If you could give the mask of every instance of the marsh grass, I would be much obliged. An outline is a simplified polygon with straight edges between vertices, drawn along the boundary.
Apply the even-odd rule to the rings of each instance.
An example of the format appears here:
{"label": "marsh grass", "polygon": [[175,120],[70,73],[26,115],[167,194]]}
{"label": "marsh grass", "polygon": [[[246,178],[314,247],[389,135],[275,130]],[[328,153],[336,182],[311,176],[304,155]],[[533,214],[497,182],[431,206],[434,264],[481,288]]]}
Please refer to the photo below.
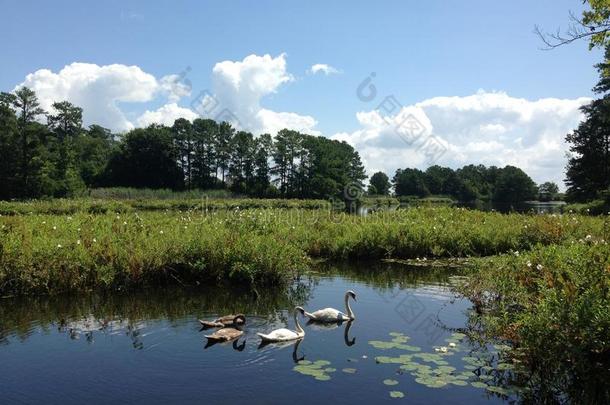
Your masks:
{"label": "marsh grass", "polygon": [[96,198],[36,200],[24,202],[0,201],[0,215],[8,216],[23,215],[71,215],[79,213],[96,214],[117,213],[129,213],[147,211],[204,211],[244,209],[330,209],[331,205],[329,201],[319,200],[273,199],[230,198],[219,198],[207,196],[198,197],[148,199],[144,198],[112,199]]}
{"label": "marsh grass", "polygon": [[531,216],[515,214],[507,215],[449,208],[416,208],[361,217],[324,210],[296,209],[251,209],[167,211],[134,211],[93,214],[80,212],[70,215],[17,215],[0,217],[0,293],[5,294],[48,293],[71,290],[77,291],[98,288],[127,288],[146,284],[216,282],[223,280],[243,284],[285,284],[309,268],[311,259],[372,259],[395,258],[401,259],[488,256],[514,251],[525,251],[539,245],[565,243],[603,233],[603,222],[599,218],[575,216]]}
{"label": "marsh grass", "polygon": [[475,303],[478,313],[472,313],[482,325],[482,329],[487,337],[497,337],[509,340],[517,347],[512,356],[530,368],[530,402],[564,402],[566,397],[581,403],[607,403],[610,397],[607,381],[610,376],[608,369],[610,362],[610,247],[605,239],[599,236],[590,235],[583,238],[549,246],[539,246],[518,256],[512,254],[474,261],[470,282],[462,286],[462,292]]}

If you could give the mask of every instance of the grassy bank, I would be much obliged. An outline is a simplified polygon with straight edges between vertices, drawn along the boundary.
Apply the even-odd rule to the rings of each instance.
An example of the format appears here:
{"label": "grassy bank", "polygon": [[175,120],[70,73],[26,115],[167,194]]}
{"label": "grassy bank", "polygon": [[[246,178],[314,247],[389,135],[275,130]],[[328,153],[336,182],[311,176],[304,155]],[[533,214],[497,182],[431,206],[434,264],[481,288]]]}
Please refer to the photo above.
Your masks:
{"label": "grassy bank", "polygon": [[610,203],[607,201],[599,199],[601,200],[596,200],[586,203],[575,203],[564,206],[563,211],[569,213],[575,213],[587,215],[606,215],[610,210]]}
{"label": "grassy bank", "polygon": [[479,313],[475,316],[479,321],[486,336],[510,340],[516,347],[514,354],[516,361],[526,366],[530,370],[529,381],[523,381],[530,386],[530,402],[565,402],[566,396],[576,402],[585,403],[603,403],[610,397],[610,389],[607,384],[610,373],[608,366],[610,362],[610,247],[603,237],[591,235],[578,240],[558,245],[536,247],[530,252],[518,255],[503,255],[495,258],[475,260],[469,283],[463,286],[463,292],[475,303]]}
{"label": "grassy bank", "polygon": [[47,215],[71,215],[79,213],[94,214],[119,213],[133,213],[139,211],[204,211],[263,208],[268,209],[330,209],[330,202],[323,200],[273,199],[233,198],[212,198],[204,196],[200,198],[160,199],[92,199],[88,198],[70,199],[36,200],[25,202],[16,202],[0,201],[0,214],[5,216],[42,214]]}
{"label": "grassy bank", "polygon": [[449,208],[417,208],[403,211],[377,213],[364,218],[325,210],[241,209],[209,211],[199,209],[183,212],[172,211],[128,212],[97,214],[80,212],[70,215],[46,215],[36,214],[5,216],[0,218],[0,290],[1,294],[51,293],[61,291],[127,287],[168,282],[176,283],[215,282],[221,280],[242,283],[283,284],[308,268],[311,258],[350,259],[471,257],[492,255],[515,251],[524,251],[539,245],[550,245],[577,241],[589,235],[600,236],[604,230],[601,218],[578,216],[530,216],[515,214],[507,215]]}

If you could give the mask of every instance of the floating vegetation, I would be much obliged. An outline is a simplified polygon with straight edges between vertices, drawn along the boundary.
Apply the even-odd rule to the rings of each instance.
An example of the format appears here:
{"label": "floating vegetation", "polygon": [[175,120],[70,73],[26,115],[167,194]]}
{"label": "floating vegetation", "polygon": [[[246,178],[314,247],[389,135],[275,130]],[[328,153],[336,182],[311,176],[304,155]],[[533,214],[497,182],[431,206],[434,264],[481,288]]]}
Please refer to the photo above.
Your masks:
{"label": "floating vegetation", "polygon": [[314,362],[303,360],[298,363],[293,369],[293,370],[302,374],[314,377],[317,381],[327,381],[331,379],[330,373],[336,372],[336,369],[331,367],[325,367],[331,364],[328,360],[318,360]]}
{"label": "floating vegetation", "polygon": [[388,334],[394,338],[390,341],[383,341],[373,340],[368,343],[375,348],[384,350],[389,349],[397,349],[417,352],[422,350],[419,347],[405,344],[410,338],[402,333],[398,332],[392,332]]}
{"label": "floating vegetation", "polygon": [[[497,351],[503,352],[510,348],[505,345],[499,345],[493,346],[496,351],[486,352],[473,352],[461,358],[462,364],[460,371],[456,365],[450,365],[447,360],[461,351],[460,345],[467,335],[461,333],[455,333],[445,340],[447,346],[433,347],[434,352],[422,352],[419,347],[404,344],[409,341],[409,337],[399,332],[392,332],[390,341],[375,340],[368,342],[373,347],[382,350],[391,350],[416,351],[415,353],[401,354],[397,356],[375,356],[376,364],[399,364],[399,374],[408,373],[415,378],[416,382],[430,388],[441,388],[450,385],[464,387],[468,386],[485,389],[490,392],[501,395],[508,395],[515,391],[491,384],[495,377],[505,372],[511,372],[514,368],[513,364],[501,359],[502,357]],[[395,379],[387,379],[382,382],[389,386],[399,384]]]}
{"label": "floating vegetation", "polygon": [[404,398],[404,393],[400,391],[390,391],[389,393],[390,397],[395,398]]}
{"label": "floating vegetation", "polygon": [[357,370],[358,369],[352,368],[344,368],[343,367],[342,372],[349,374],[355,374]]}

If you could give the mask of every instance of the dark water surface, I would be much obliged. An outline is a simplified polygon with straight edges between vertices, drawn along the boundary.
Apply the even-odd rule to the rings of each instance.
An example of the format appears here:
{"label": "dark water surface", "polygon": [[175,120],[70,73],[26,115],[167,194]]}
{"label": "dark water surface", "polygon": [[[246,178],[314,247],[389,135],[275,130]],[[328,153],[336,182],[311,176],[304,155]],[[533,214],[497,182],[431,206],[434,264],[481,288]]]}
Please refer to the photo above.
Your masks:
{"label": "dark water surface", "polygon": [[[384,402],[435,403],[446,402],[467,404],[502,402],[511,399],[501,386],[505,373],[492,368],[498,357],[491,345],[479,347],[457,333],[467,326],[467,313],[472,304],[450,292],[450,283],[456,280],[448,269],[417,269],[384,264],[355,267],[330,267],[302,280],[287,291],[258,291],[258,296],[247,291],[223,289],[159,289],[131,293],[45,298],[0,300],[0,403],[231,403],[375,403]],[[358,301],[351,304],[357,318],[353,323],[326,327],[305,325],[306,337],[298,344],[259,347],[257,332],[267,332],[280,327],[293,328],[292,309],[296,304],[312,310],[331,306],[344,311],[343,296],[349,288],[357,293]],[[197,318],[213,319],[216,315],[243,312],[248,316],[244,336],[234,343],[207,346]],[[444,376],[423,378],[412,373],[440,368]],[[400,363],[400,357],[417,356]],[[481,364],[480,356],[491,361]]]}

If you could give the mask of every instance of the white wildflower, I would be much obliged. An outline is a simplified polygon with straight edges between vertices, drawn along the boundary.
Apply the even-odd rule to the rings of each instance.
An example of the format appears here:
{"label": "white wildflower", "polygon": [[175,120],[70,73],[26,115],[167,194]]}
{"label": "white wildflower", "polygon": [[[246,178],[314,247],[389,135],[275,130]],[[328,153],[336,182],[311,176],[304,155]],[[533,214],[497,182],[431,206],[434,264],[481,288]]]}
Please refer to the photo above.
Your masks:
{"label": "white wildflower", "polygon": [[62,246],[63,245],[59,244],[58,243],[57,248],[62,248]]}
{"label": "white wildflower", "polygon": [[539,263],[536,267],[536,269],[540,271],[541,270],[543,269],[543,266],[540,264]]}
{"label": "white wildflower", "polygon": [[77,245],[80,245],[81,244],[81,240],[79,238],[77,241]]}
{"label": "white wildflower", "polygon": [[529,260],[527,263],[527,267],[531,268],[532,266],[532,264]]}

